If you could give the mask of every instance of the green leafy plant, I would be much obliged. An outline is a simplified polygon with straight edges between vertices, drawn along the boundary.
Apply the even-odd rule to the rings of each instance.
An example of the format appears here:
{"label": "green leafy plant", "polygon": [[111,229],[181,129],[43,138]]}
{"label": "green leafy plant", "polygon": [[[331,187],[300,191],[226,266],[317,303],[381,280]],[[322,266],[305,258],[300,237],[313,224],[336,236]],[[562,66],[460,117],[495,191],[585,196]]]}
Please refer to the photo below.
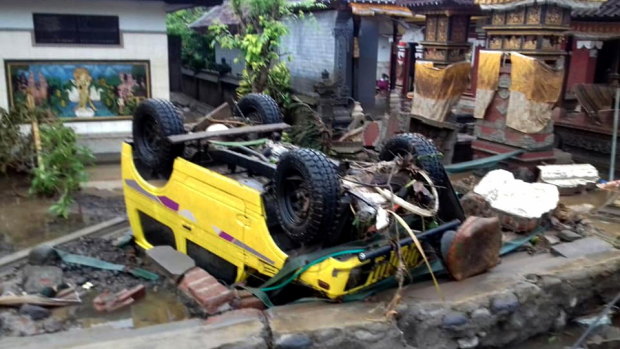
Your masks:
{"label": "green leafy plant", "polygon": [[215,58],[215,53],[211,43],[214,39],[210,33],[200,33],[189,28],[189,24],[197,20],[205,12],[205,8],[201,7],[181,10],[168,14],[166,21],[167,30],[167,34],[181,37],[182,45],[181,58],[183,66],[187,67],[197,72],[206,68],[209,64],[214,62]]}
{"label": "green leafy plant", "polygon": [[88,148],[77,144],[77,137],[73,129],[66,126],[60,121],[56,120],[40,126],[41,143],[42,147],[41,156],[41,162],[34,170],[30,191],[34,194],[59,197],[55,204],[50,207],[50,212],[56,216],[67,218],[71,207],[74,201],[73,196],[80,188],[80,183],[87,181],[86,166],[94,161],[94,156]]}
{"label": "green leafy plant", "polygon": [[50,112],[46,110],[38,108],[31,110],[26,107],[24,103],[18,103],[9,111],[0,108],[0,173],[4,174],[11,170],[19,172],[26,172],[30,171],[34,164],[34,149],[31,135],[23,130],[21,125],[27,124],[35,120],[42,121],[50,118]]}
{"label": "green leafy plant", "polygon": [[240,50],[245,62],[245,66],[237,93],[241,96],[251,92],[269,94],[286,110],[291,103],[290,72],[285,62],[280,57],[279,47],[282,39],[289,31],[283,19],[295,20],[304,16],[304,11],[323,6],[311,1],[295,3],[285,0],[231,0],[232,9],[239,20],[239,31],[233,34],[228,27],[222,24],[214,25],[209,28],[210,32],[214,34],[215,41],[225,48]]}
{"label": "green leafy plant", "polygon": [[[322,8],[326,6],[313,1],[293,2],[286,0],[230,0],[234,12],[239,21],[238,30],[235,34],[226,26],[221,24],[210,26],[209,31],[214,34],[215,42],[228,49],[238,49],[241,53],[245,64],[237,94],[241,97],[249,93],[264,93],[270,95],[278,103],[282,110],[286,121],[293,124],[293,128],[285,135],[285,139],[300,146],[318,149],[325,151],[329,148],[331,136],[321,119],[308,105],[293,96],[291,86],[291,75],[286,63],[290,58],[282,59],[280,52],[280,44],[283,37],[288,34],[288,29],[284,20],[297,20],[306,18],[309,10]],[[310,21],[314,18],[308,16]]]}

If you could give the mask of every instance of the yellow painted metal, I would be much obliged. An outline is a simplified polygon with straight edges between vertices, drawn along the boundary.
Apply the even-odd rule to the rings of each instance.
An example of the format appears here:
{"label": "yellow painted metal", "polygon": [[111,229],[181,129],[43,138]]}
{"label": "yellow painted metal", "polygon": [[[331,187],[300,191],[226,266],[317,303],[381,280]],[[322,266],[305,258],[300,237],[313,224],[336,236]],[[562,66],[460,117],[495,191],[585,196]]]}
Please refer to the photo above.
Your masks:
{"label": "yellow painted metal", "polygon": [[[174,233],[177,250],[186,254],[186,241],[191,241],[235,265],[238,269],[237,282],[247,278],[251,269],[269,277],[275,275],[283,266],[288,256],[275,243],[266,224],[266,214],[260,191],[225,176],[180,158],[175,159],[173,174],[163,186],[156,186],[141,177],[134,163],[131,144],[124,143],[122,149],[122,173],[124,194],[128,217],[136,243],[145,250],[154,247],[146,240],[140,216],[140,211],[170,228]],[[310,287],[333,299],[362,289],[395,273],[396,258],[393,254],[375,260],[362,262],[354,255],[343,258],[330,258],[311,267],[299,276],[297,281]],[[352,271],[369,263],[375,264],[367,279],[347,289],[347,284]],[[415,265],[419,259],[417,251],[411,246],[402,249],[407,266]],[[168,198],[178,203],[177,210],[170,208],[163,203],[162,198]],[[225,232],[225,236],[234,238],[234,242],[221,236],[219,232]]]}

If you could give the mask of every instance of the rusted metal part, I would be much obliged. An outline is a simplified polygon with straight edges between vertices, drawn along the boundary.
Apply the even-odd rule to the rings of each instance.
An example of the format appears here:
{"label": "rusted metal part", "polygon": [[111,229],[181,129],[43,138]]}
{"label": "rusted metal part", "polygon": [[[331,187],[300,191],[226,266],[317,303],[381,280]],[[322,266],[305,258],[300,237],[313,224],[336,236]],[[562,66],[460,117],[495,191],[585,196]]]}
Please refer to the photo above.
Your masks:
{"label": "rusted metal part", "polygon": [[248,126],[218,131],[205,131],[187,134],[169,136],[168,139],[171,143],[175,144],[217,137],[228,136],[236,136],[253,133],[265,133],[284,130],[290,128],[291,126],[285,123],[278,123],[274,124],[268,124],[253,126]]}
{"label": "rusted metal part", "polygon": [[111,312],[121,308],[132,304],[146,295],[146,290],[145,286],[141,284],[130,289],[125,289],[114,294],[107,292],[105,292],[97,296],[93,301],[93,307],[100,312]]}
{"label": "rusted metal part", "polygon": [[214,123],[225,123],[229,124],[231,123],[236,124],[238,122],[226,120],[233,116],[230,107],[227,103],[222,103],[222,104],[199,120],[193,127],[192,130],[194,132],[200,131],[204,131],[208,126]]}
{"label": "rusted metal part", "polygon": [[459,228],[453,238],[445,256],[446,267],[454,279],[461,280],[482,273],[499,264],[500,260],[499,254],[502,243],[502,237],[498,218],[469,217]]}

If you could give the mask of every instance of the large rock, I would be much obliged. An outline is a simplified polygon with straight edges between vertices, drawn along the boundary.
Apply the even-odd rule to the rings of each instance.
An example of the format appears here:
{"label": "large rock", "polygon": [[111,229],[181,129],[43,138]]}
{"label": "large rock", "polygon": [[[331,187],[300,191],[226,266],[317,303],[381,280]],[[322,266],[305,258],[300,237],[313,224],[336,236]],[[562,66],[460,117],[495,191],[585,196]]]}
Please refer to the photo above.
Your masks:
{"label": "large rock", "polygon": [[52,245],[46,244],[41,244],[31,249],[28,256],[28,260],[29,264],[34,265],[45,265],[56,260],[58,257],[57,253]]}
{"label": "large rock", "polygon": [[29,317],[33,320],[39,320],[44,319],[50,316],[51,312],[47,309],[39,306],[28,304],[24,304],[20,307],[19,312],[21,314]]}
{"label": "large rock", "polygon": [[63,280],[63,272],[59,267],[51,266],[38,266],[28,265],[23,270],[23,287],[26,292],[30,294],[34,294],[39,293],[46,288],[51,287],[52,288],[61,284]]}
{"label": "large rock", "polygon": [[570,230],[561,230],[557,235],[561,240],[567,242],[571,242],[579,239],[583,237],[582,236]]}
{"label": "large rock", "polygon": [[8,336],[30,336],[40,333],[34,321],[27,316],[11,313],[13,312],[0,312],[0,332],[2,332]]}
{"label": "large rock", "polygon": [[468,217],[464,223],[458,229],[447,251],[445,258],[447,268],[452,276],[457,280],[461,280],[474,275],[482,273],[499,264],[500,260],[499,253],[502,243],[502,236],[498,218]]}

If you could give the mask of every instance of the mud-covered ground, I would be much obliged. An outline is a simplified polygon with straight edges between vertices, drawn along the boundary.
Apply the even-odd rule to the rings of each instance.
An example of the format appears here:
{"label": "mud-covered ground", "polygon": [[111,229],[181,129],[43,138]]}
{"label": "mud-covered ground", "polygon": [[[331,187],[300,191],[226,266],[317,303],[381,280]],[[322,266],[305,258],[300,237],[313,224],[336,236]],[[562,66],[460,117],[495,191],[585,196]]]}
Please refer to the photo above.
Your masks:
{"label": "mud-covered ground", "polygon": [[125,214],[124,200],[121,192],[109,191],[86,190],[76,194],[75,201],[68,219],[56,218],[48,213],[49,208],[54,202],[54,198],[39,197],[28,194],[29,184],[27,176],[12,175],[0,177],[0,195],[3,199],[0,203],[0,257],[19,250],[56,238],[92,224],[98,223]]}
{"label": "mud-covered ground", "polygon": [[[59,267],[62,271],[62,283],[70,287],[74,287],[82,300],[82,304],[55,308],[45,318],[36,320],[19,308],[0,308],[0,336],[25,336],[55,332],[82,327],[104,326],[133,328],[186,319],[192,312],[192,305],[182,303],[187,301],[177,294],[176,287],[163,276],[156,281],[148,281],[123,272],[100,270],[94,268],[65,263],[58,259],[45,265]],[[115,247],[113,243],[116,237],[96,238],[83,238],[64,245],[60,249],[71,253],[98,258],[105,261],[125,265],[130,268],[142,268],[150,271],[157,272],[139,250],[132,245],[123,248]],[[98,295],[106,291],[114,293],[124,289],[128,289],[141,284],[145,285],[147,296],[132,305],[109,313],[95,311],[91,301]],[[4,274],[0,280],[4,295],[21,295],[24,291],[24,278],[27,273],[26,263]],[[85,284],[93,284],[91,289],[84,288]]]}

